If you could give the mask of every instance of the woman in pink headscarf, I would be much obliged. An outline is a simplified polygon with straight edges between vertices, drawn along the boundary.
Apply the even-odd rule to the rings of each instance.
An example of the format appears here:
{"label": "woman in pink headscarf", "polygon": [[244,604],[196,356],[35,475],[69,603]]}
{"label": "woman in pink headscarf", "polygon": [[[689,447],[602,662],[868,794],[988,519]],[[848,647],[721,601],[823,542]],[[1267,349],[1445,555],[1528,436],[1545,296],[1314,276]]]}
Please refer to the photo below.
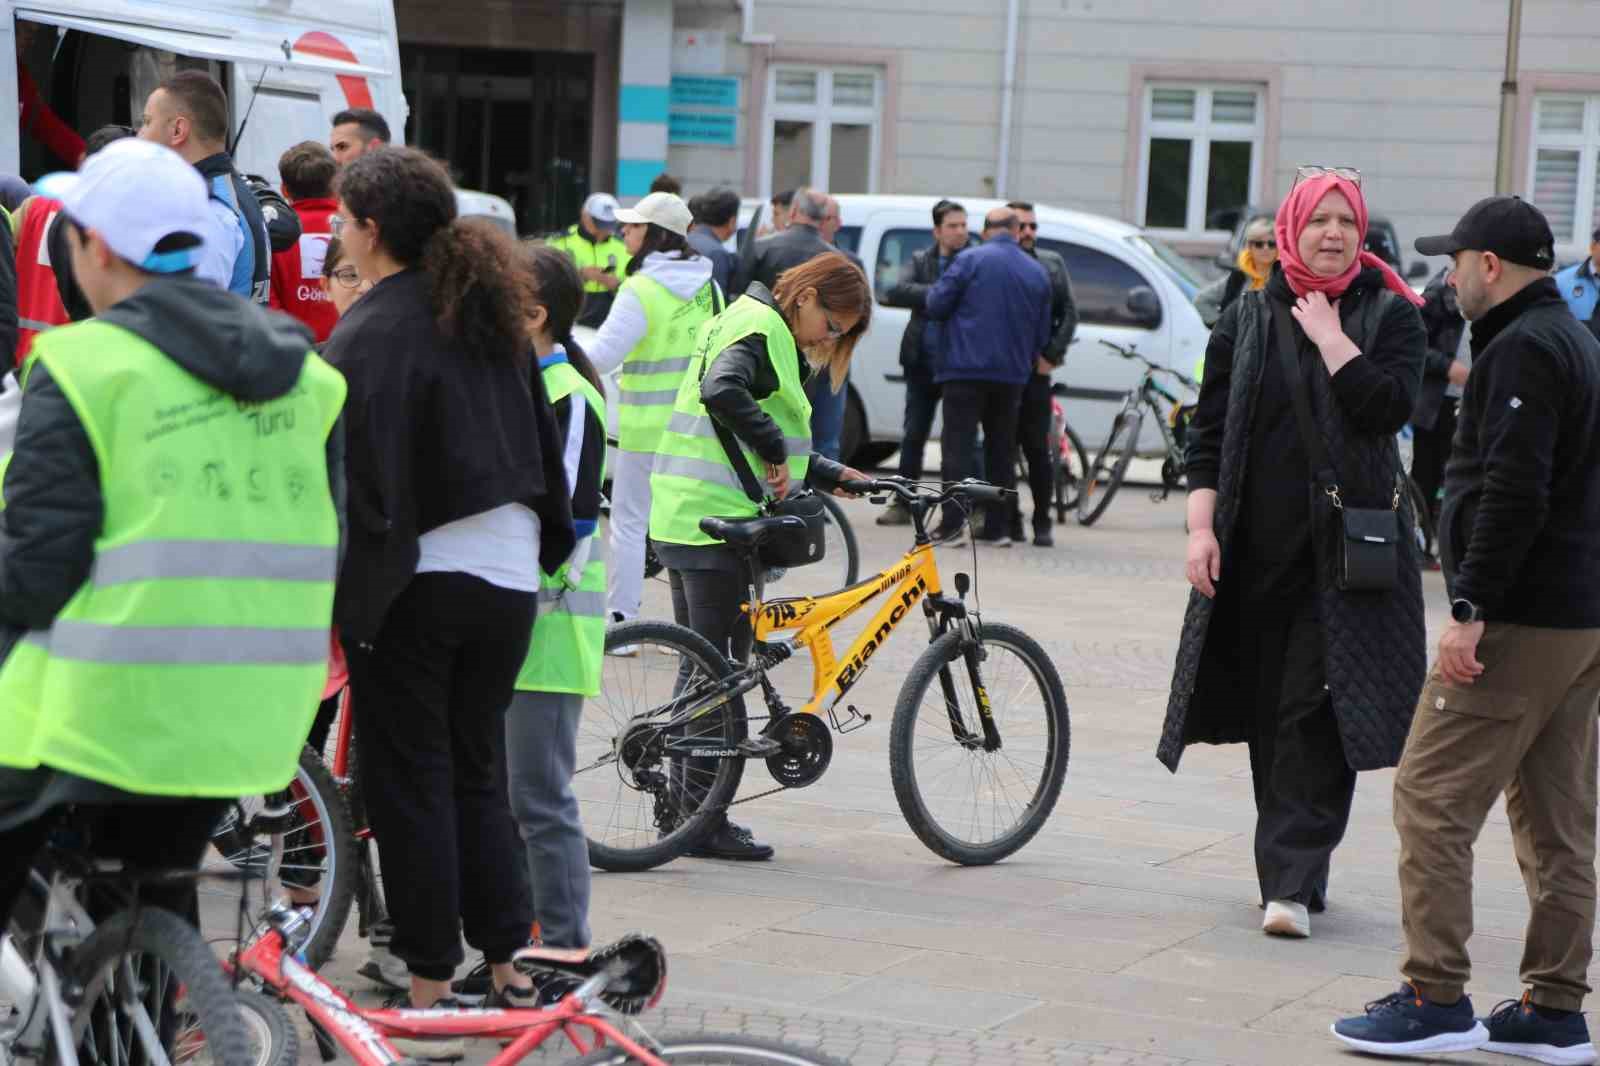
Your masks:
{"label": "woman in pink headscarf", "polygon": [[1330,858],[1347,825],[1357,771],[1397,765],[1425,670],[1423,614],[1415,544],[1402,537],[1397,587],[1385,592],[1343,592],[1333,582],[1340,531],[1313,492],[1311,458],[1293,403],[1297,377],[1347,507],[1389,507],[1401,469],[1394,437],[1411,415],[1427,344],[1416,297],[1397,275],[1363,248],[1368,216],[1356,171],[1306,167],[1275,217],[1279,259],[1262,289],[1244,293],[1221,314],[1207,347],[1204,385],[1188,436],[1188,577],[1192,586],[1159,756],[1172,771],[1187,744],[1248,742],[1257,812],[1255,860],[1266,933],[1298,937],[1309,936],[1310,915],[1326,906]]}

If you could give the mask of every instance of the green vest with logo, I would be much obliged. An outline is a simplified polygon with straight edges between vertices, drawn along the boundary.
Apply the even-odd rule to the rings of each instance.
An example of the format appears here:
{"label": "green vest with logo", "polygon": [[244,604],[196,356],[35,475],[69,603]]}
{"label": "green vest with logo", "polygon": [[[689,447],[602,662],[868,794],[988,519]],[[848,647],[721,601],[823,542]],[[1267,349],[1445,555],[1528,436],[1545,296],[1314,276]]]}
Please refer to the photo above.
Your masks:
{"label": "green vest with logo", "polygon": [[134,332],[89,320],[42,334],[33,347],[84,427],[98,463],[103,516],[90,575],[48,628],[25,635],[0,668],[0,765],[56,768],[136,793],[229,798],[281,789],[291,779],[326,678],[339,527],[328,484],[325,444],[345,399],[344,378],[309,351],[299,379],[286,395],[256,404],[239,401],[187,372]]}
{"label": "green vest with logo", "polygon": [[690,363],[700,326],[713,317],[713,289],[710,281],[689,300],[680,299],[660,283],[639,273],[628,278],[621,287],[633,292],[645,312],[648,327],[644,338],[629,352],[621,366],[618,381],[618,446],[621,451],[654,454],[671,415],[681,382]]}
{"label": "green vest with logo", "polygon": [[[680,387],[672,413],[659,444],[652,471],[650,537],[663,543],[702,545],[718,543],[699,530],[699,519],[708,516],[744,518],[757,516],[760,507],[745,492],[700,397],[701,379],[719,355],[737,341],[757,333],[765,338],[768,355],[780,384],[777,390],[757,403],[783,431],[791,479],[797,486],[806,476],[812,447],[810,432],[811,405],[806,396],[794,339],[778,311],[749,296],[742,296],[702,327],[696,351]],[[740,441],[741,455],[758,481],[764,481],[765,463]]]}
{"label": "green vest with logo", "polygon": [[[541,575],[538,609],[528,655],[515,684],[518,690],[569,693],[595,697],[600,693],[606,622],[607,571],[603,558],[596,549],[582,569],[576,589],[568,586],[566,565],[554,575]],[[603,427],[607,410],[601,394],[564,358],[542,369],[545,387],[552,405],[575,394],[582,397]]]}
{"label": "green vest with logo", "polygon": [[[571,257],[579,270],[592,267],[607,271],[621,278],[630,259],[625,245],[616,235],[599,242],[593,242],[581,230],[579,224],[573,224],[566,232],[545,241],[548,246],[559,249]],[[584,292],[601,293],[611,291],[603,284],[592,281],[584,281]]]}

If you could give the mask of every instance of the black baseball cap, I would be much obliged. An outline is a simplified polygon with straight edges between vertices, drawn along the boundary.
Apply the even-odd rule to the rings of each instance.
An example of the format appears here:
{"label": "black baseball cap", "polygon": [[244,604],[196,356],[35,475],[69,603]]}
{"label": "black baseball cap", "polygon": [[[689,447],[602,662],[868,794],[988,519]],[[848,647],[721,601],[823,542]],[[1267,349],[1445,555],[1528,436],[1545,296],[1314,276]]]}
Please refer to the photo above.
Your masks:
{"label": "black baseball cap", "polygon": [[1449,235],[1416,238],[1414,244],[1416,251],[1424,256],[1451,255],[1463,250],[1490,251],[1509,262],[1545,270],[1554,266],[1554,236],[1546,217],[1538,208],[1517,197],[1501,195],[1483,199],[1468,209]]}

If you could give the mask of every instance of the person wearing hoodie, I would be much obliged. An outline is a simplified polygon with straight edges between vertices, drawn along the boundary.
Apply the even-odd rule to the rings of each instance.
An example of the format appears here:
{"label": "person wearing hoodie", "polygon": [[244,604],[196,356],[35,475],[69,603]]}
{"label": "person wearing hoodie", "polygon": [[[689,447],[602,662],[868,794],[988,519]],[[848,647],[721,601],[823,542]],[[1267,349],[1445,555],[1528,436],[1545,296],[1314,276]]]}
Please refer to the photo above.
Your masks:
{"label": "person wearing hoodie", "polygon": [[[166,147],[127,138],[90,158],[79,173],[48,176],[39,191],[59,199],[75,277],[97,317],[38,336],[29,365],[0,517],[0,812],[36,816],[0,834],[0,925],[64,803],[104,805],[105,828],[94,835],[105,855],[160,868],[195,867],[223,810],[239,796],[280,791],[291,780],[322,687],[343,523],[342,377],[313,353],[306,329],[193,277],[211,217],[204,180]],[[145,886],[146,900],[194,915],[192,884]],[[241,692],[249,692],[248,714],[238,713]]]}
{"label": "person wearing hoodie", "polygon": [[630,209],[619,209],[616,215],[629,257],[625,279],[587,355],[599,374],[609,375],[618,368],[618,450],[614,461],[607,608],[613,620],[624,621],[639,615],[651,506],[650,473],[659,441],[671,415],[678,388],[693,352],[697,330],[716,312],[711,261],[693,251],[687,239],[693,215],[684,200],[670,193],[651,193]]}

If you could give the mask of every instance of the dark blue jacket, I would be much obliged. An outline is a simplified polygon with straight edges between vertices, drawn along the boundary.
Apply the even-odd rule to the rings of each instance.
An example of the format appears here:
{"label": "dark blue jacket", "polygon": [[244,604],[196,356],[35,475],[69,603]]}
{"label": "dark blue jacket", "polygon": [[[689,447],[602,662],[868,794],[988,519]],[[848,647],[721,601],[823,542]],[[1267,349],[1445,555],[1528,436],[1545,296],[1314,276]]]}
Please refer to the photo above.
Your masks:
{"label": "dark blue jacket", "polygon": [[1044,352],[1052,336],[1052,286],[1047,270],[1027,254],[1009,233],[1003,233],[976,247],[963,251],[928,292],[924,307],[929,318],[948,322],[943,336],[943,355],[934,371],[935,381],[978,380],[1020,385],[1028,383],[1038,356]]}

